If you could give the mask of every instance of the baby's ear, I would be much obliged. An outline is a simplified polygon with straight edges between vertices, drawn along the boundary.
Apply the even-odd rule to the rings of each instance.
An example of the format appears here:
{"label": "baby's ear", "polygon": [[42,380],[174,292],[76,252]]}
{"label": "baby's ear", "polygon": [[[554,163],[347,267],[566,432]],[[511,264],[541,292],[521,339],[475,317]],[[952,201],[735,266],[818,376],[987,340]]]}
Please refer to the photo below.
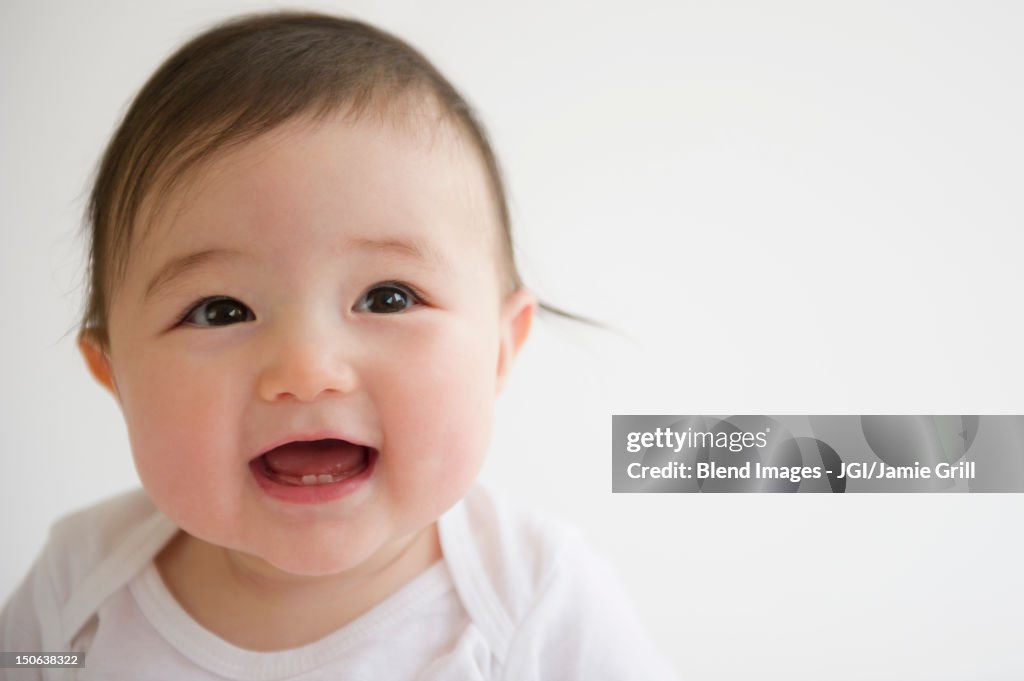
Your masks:
{"label": "baby's ear", "polygon": [[508,377],[512,363],[528,337],[537,304],[536,298],[524,288],[520,288],[505,299],[501,311],[500,343],[497,370],[497,390],[499,394],[503,389]]}
{"label": "baby's ear", "polygon": [[77,343],[89,369],[94,378],[119,401],[119,396],[113,376],[112,368],[108,354],[93,332],[88,330],[84,330],[78,334]]}

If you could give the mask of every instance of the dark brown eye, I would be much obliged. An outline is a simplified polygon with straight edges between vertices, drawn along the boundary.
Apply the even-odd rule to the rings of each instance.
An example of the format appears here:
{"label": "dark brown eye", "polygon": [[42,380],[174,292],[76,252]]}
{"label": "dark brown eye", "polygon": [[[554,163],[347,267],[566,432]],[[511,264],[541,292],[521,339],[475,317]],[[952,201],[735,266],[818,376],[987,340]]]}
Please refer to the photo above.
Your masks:
{"label": "dark brown eye", "polygon": [[366,293],[358,306],[361,310],[379,314],[387,314],[404,312],[416,304],[416,296],[406,288],[392,284],[375,286]]}
{"label": "dark brown eye", "polygon": [[223,326],[240,322],[255,320],[254,315],[245,305],[234,299],[221,297],[208,299],[195,306],[183,319],[183,323],[199,326]]}

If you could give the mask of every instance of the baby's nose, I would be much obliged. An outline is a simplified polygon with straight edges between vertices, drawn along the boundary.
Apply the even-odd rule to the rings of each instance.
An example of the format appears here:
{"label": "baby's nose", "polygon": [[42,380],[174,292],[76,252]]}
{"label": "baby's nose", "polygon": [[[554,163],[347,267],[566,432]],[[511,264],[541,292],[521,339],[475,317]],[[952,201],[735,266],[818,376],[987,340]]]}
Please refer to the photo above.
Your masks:
{"label": "baby's nose", "polygon": [[270,344],[269,357],[261,374],[258,388],[260,397],[268,402],[287,399],[309,402],[329,393],[348,394],[358,387],[357,373],[341,339],[323,334],[292,333]]}

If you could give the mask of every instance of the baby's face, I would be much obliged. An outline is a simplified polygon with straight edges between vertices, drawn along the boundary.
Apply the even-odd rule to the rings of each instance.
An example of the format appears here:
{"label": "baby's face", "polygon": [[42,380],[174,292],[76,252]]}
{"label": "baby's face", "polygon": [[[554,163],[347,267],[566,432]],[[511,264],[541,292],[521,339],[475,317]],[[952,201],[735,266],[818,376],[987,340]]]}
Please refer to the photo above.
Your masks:
{"label": "baby's face", "polygon": [[[496,219],[481,163],[451,128],[435,131],[336,119],[319,126],[295,121],[221,155],[176,194],[133,248],[125,279],[112,298],[109,315],[110,363],[115,393],[123,410],[140,479],[159,508],[187,532],[210,543],[244,552],[293,574],[326,575],[355,567],[429,524],[465,494],[477,474],[488,445],[494,399],[528,326],[535,303],[524,291],[502,299],[499,282]],[[336,457],[333,474],[315,484],[266,469],[264,453],[285,442],[334,439],[323,446]],[[316,455],[297,445],[278,466],[315,465]]]}

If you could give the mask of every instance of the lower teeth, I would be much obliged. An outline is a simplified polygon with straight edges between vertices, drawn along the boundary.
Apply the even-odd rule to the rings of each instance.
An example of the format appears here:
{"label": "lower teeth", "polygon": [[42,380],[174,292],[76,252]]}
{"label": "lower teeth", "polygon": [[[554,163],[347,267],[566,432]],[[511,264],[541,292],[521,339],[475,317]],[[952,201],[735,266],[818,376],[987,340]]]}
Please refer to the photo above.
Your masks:
{"label": "lower teeth", "polygon": [[307,474],[300,477],[284,475],[274,472],[264,461],[263,468],[264,474],[268,477],[280,483],[295,486],[309,486],[327,484],[338,482],[359,473],[364,466],[365,462],[355,467],[343,471],[339,471],[334,474],[329,473],[313,474]]}
{"label": "lower teeth", "polygon": [[301,479],[303,485],[325,484],[337,481],[332,475],[328,474],[312,475],[303,475]]}

